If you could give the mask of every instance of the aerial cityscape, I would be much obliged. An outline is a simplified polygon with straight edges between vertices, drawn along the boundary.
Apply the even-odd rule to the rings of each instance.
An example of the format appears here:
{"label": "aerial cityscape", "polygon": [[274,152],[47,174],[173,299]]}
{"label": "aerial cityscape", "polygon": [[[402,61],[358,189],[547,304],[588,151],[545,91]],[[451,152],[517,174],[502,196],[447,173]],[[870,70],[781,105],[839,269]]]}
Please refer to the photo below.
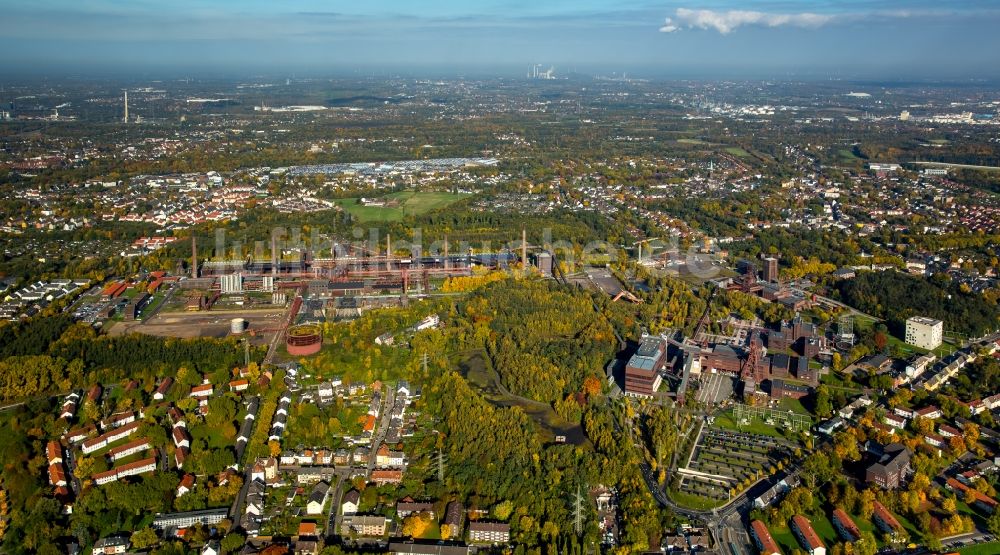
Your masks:
{"label": "aerial cityscape", "polygon": [[53,3],[10,8],[0,92],[0,554],[558,554],[789,555],[1000,554],[1000,215],[1000,12],[987,2],[715,2],[701,6],[631,2],[388,2],[354,7],[335,2]]}

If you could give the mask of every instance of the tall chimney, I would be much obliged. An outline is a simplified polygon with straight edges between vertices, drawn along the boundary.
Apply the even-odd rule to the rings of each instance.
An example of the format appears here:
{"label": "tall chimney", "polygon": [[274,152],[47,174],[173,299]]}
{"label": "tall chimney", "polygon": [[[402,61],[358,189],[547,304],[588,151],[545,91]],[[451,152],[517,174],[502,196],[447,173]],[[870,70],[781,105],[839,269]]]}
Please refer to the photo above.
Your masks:
{"label": "tall chimney", "polygon": [[192,257],[191,278],[198,278],[198,263],[196,241],[196,237],[192,234]]}
{"label": "tall chimney", "polygon": [[448,257],[448,238],[445,234],[444,241],[444,267],[447,271],[450,265]]}
{"label": "tall chimney", "polygon": [[521,252],[522,264],[525,269],[528,265],[527,254],[526,230],[526,228],[522,228],[522,239]]}
{"label": "tall chimney", "polygon": [[272,276],[277,276],[278,272],[279,258],[277,250],[277,238],[272,234],[271,248],[272,268]]}
{"label": "tall chimney", "polygon": [[391,269],[391,264],[390,260],[391,254],[391,235],[387,233],[386,242],[386,269],[387,271]]}

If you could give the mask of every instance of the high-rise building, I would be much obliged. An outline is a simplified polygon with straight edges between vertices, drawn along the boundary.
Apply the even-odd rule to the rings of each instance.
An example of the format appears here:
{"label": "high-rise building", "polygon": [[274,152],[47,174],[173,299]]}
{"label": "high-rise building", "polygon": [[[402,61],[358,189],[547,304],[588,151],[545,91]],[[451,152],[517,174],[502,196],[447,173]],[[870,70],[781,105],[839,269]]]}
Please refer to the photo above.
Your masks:
{"label": "high-rise building", "polygon": [[778,272],[778,259],[774,257],[768,257],[764,259],[763,277],[764,281],[773,283],[778,281],[779,277]]}
{"label": "high-rise building", "polygon": [[666,358],[666,343],[662,338],[655,336],[644,336],[636,353],[631,357],[626,366],[625,373],[625,394],[632,396],[651,397],[657,390],[662,380],[660,372],[664,366]]}

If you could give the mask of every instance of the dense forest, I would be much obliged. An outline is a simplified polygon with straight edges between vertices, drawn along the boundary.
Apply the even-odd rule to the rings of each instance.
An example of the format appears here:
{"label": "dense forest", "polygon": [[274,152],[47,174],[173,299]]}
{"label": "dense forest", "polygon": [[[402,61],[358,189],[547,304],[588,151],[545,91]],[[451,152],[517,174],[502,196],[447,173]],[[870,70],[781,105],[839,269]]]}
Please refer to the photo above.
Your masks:
{"label": "dense forest", "polygon": [[460,307],[461,314],[474,325],[487,325],[490,333],[485,339],[485,347],[505,386],[515,394],[546,402],[559,400],[569,393],[581,391],[585,377],[603,375],[603,365],[613,357],[616,344],[613,331],[602,315],[595,311],[588,295],[573,293],[554,283],[537,280],[503,280],[489,285],[471,295]]}
{"label": "dense forest", "polygon": [[884,272],[861,272],[855,279],[843,280],[836,284],[835,295],[845,303],[861,311],[888,320],[889,330],[900,337],[905,330],[905,320],[910,317],[920,315],[943,320],[946,332],[972,337],[978,337],[996,329],[1000,313],[995,303],[988,303],[982,296],[972,293],[964,293],[949,281],[936,278],[926,279],[898,272],[888,271]]}
{"label": "dense forest", "polygon": [[[71,324],[64,315],[38,318],[17,324],[7,323],[0,326],[0,384],[0,400],[13,401],[48,394],[60,394],[98,382],[119,381],[128,377],[149,385],[164,375],[174,375],[180,367],[199,373],[226,372],[243,363],[243,351],[234,340],[201,339],[171,339],[140,335],[130,335],[114,337],[99,334],[87,324]],[[251,355],[258,361],[264,354],[255,348]]]}

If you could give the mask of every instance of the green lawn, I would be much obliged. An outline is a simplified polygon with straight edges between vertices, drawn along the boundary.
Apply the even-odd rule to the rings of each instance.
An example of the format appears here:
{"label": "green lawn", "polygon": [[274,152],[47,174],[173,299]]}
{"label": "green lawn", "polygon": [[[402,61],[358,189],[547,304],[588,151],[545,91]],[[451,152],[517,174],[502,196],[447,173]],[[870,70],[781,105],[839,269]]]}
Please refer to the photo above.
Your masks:
{"label": "green lawn", "polygon": [[992,542],[966,547],[958,550],[959,555],[995,555],[996,553],[1000,553],[1000,542]]}
{"label": "green lawn", "polygon": [[812,417],[812,415],[803,405],[800,399],[786,398],[782,398],[779,404],[780,409],[785,410],[790,410],[795,413],[805,415]]}
{"label": "green lawn", "polygon": [[408,215],[420,215],[449,205],[467,196],[468,195],[443,192],[428,192],[404,191],[386,195],[386,198],[399,200],[400,205],[391,207],[374,207],[364,206],[358,203],[356,198],[350,198],[340,200],[336,203],[362,222],[378,222],[397,221]]}
{"label": "green lawn", "polygon": [[685,507],[701,510],[707,510],[721,505],[727,502],[708,498],[693,494],[679,491],[671,488],[668,493],[669,497],[675,502]]}
{"label": "green lawn", "polygon": [[723,150],[728,153],[735,156],[743,158],[750,158],[751,154],[745,150],[739,147],[727,147]]}
{"label": "green lawn", "polygon": [[862,159],[856,156],[852,149],[841,149],[837,151],[841,158],[843,158],[848,161],[852,162],[861,160]]}
{"label": "green lawn", "polygon": [[716,415],[713,426],[719,428],[763,435],[779,438],[785,438],[784,434],[776,428],[767,424],[759,419],[752,419],[749,424],[742,426],[737,424],[731,410],[722,414]]}
{"label": "green lawn", "polygon": [[779,528],[775,527],[770,528],[770,531],[775,541],[784,553],[791,553],[802,548],[789,527],[787,525]]}

